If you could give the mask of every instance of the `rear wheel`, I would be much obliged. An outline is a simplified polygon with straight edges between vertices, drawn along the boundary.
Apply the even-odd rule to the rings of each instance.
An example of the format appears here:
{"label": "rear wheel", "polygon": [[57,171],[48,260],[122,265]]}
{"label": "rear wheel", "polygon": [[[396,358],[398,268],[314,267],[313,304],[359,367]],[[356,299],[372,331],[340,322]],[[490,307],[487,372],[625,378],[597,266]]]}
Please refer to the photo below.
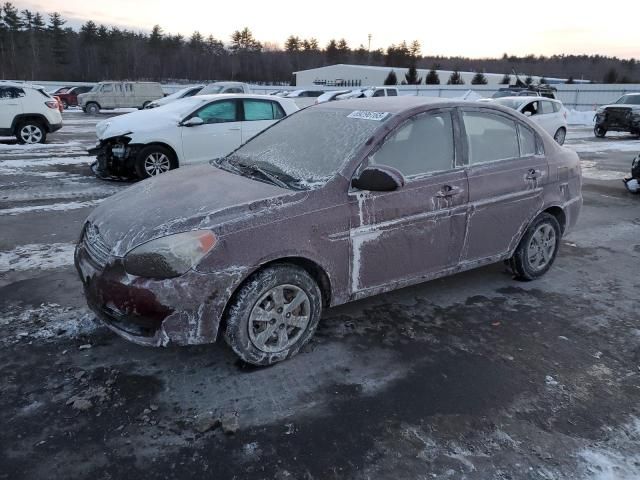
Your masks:
{"label": "rear wheel", "polygon": [[65,110],[69,108],[69,105],[67,101],[65,100],[63,100],[61,101],[63,109],[65,109]]}
{"label": "rear wheel", "polygon": [[546,213],[541,213],[529,226],[509,262],[510,267],[517,278],[523,280],[532,280],[545,274],[549,269],[553,263],[556,257],[561,237],[561,230],[558,221],[553,215]]}
{"label": "rear wheel", "polygon": [[556,132],[554,136],[554,140],[560,145],[563,145],[565,141],[566,137],[566,130],[564,127],[560,127]]}
{"label": "rear wheel", "polygon": [[139,177],[143,179],[162,174],[178,167],[174,154],[167,148],[160,145],[152,145],[142,149],[138,155],[135,166],[136,172]]}
{"label": "rear wheel", "polygon": [[95,102],[91,102],[86,105],[85,110],[86,113],[92,115],[96,115],[99,113],[100,109],[99,105]]}
{"label": "rear wheel", "polygon": [[40,122],[34,121],[25,121],[19,125],[16,131],[16,137],[19,143],[26,144],[31,144],[44,143],[46,140],[46,130]]}
{"label": "rear wheel", "polygon": [[607,130],[604,128],[600,126],[596,126],[594,129],[594,133],[596,137],[601,138],[605,137]]}
{"label": "rear wheel", "polygon": [[234,296],[226,315],[225,340],[239,357],[246,362],[255,365],[270,365],[292,357],[307,343],[314,333],[320,318],[322,307],[322,299],[319,286],[305,270],[293,265],[283,264],[268,267],[254,274],[242,285]]}

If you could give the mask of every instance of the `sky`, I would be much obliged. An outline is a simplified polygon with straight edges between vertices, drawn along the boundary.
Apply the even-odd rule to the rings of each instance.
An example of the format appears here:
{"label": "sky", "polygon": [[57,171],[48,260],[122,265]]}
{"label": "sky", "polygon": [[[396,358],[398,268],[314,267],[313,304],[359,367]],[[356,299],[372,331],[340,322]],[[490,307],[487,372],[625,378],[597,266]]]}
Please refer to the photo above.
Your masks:
{"label": "sky", "polygon": [[598,54],[628,58],[640,58],[640,3],[636,0],[618,0],[610,4],[593,0],[575,0],[530,2],[511,0],[464,0],[431,2],[424,0],[419,2],[365,1],[324,4],[320,2],[270,2],[249,0],[220,2],[208,0],[93,0],[13,0],[15,6],[42,12],[59,11],[74,29],[90,18],[97,23],[148,31],[158,23],[166,33],[189,35],[195,30],[228,42],[232,31],[248,27],[259,41],[283,45],[289,34],[305,38],[315,37],[323,47],[332,38],[345,38],[353,49],[368,44],[368,34],[372,35],[371,48],[375,49],[416,39],[422,44],[422,55],[481,57],[498,57],[505,53],[512,55]]}

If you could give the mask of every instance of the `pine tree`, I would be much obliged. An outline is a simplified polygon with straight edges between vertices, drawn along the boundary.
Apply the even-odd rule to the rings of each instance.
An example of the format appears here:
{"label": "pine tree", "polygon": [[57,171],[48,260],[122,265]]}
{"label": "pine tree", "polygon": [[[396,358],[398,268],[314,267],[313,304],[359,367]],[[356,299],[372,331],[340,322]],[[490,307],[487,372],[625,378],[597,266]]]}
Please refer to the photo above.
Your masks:
{"label": "pine tree", "polygon": [[465,84],[465,83],[460,74],[458,70],[456,68],[451,74],[447,82],[448,85],[461,85]]}
{"label": "pine tree", "polygon": [[510,75],[505,73],[500,83],[500,84],[505,85],[509,85],[511,80],[511,79]]}
{"label": "pine tree", "polygon": [[418,77],[418,74],[415,63],[412,63],[409,68],[408,72],[405,75],[405,79],[407,84],[412,85],[417,85],[421,84],[422,80],[422,77]]}
{"label": "pine tree", "polygon": [[428,72],[428,73],[425,79],[425,84],[432,85],[439,85],[440,83],[440,79],[435,66]]}
{"label": "pine tree", "polygon": [[63,27],[66,22],[57,11],[53,13],[49,14],[49,24],[47,28],[50,39],[51,52],[56,64],[60,66],[68,64],[67,51],[67,37],[63,28]]}
{"label": "pine tree", "polygon": [[547,84],[547,79],[543,77],[541,77],[539,81],[539,84]]}
{"label": "pine tree", "polygon": [[610,68],[606,74],[603,79],[603,83],[608,84],[613,84],[618,83],[618,73],[616,69],[614,68]]}
{"label": "pine tree", "polygon": [[569,76],[569,77],[566,81],[565,83],[568,84],[574,84],[575,82],[573,76]]}
{"label": "pine tree", "polygon": [[384,82],[384,85],[397,85],[397,77],[394,71],[392,70],[391,70],[386,78]]}
{"label": "pine tree", "polygon": [[472,85],[486,85],[488,82],[485,76],[482,72],[477,72],[472,79],[471,82]]}
{"label": "pine tree", "polygon": [[532,85],[533,81],[533,79],[530,75],[525,78],[525,82],[524,83],[528,86]]}
{"label": "pine tree", "polygon": [[298,52],[302,49],[301,48],[302,45],[299,37],[293,35],[289,36],[285,42],[285,51],[292,53]]}

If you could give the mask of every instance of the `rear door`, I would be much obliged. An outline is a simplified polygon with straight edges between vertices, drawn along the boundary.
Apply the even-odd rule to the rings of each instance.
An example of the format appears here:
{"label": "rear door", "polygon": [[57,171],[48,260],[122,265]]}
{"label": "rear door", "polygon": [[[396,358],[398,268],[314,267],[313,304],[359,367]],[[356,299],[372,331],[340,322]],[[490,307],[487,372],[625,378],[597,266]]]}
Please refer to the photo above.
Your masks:
{"label": "rear door", "polygon": [[542,144],[532,129],[508,116],[494,110],[475,108],[464,108],[461,113],[462,117],[461,125],[467,149],[469,192],[469,215],[467,223],[467,234],[462,255],[463,261],[471,262],[492,257],[499,258],[512,249],[529,222],[540,209],[543,203],[543,185],[548,181],[548,166],[542,150]]}
{"label": "rear door", "polygon": [[190,127],[180,125],[183,147],[183,155],[180,160],[181,164],[186,164],[204,162],[227,155],[241,144],[242,134],[241,136],[240,106],[237,100],[233,99],[217,100],[207,104],[184,119],[196,117],[202,118],[204,124]]}
{"label": "rear door", "polygon": [[458,264],[465,231],[468,188],[464,168],[456,165],[455,131],[453,110],[445,109],[417,115],[401,125],[388,135],[383,144],[368,157],[367,165],[386,165],[397,169],[406,177],[406,185],[393,192],[369,192],[352,189],[350,242],[351,246],[351,296],[393,285],[407,284],[434,275],[443,270]]}
{"label": "rear door", "polygon": [[285,112],[281,106],[277,101],[267,100],[246,99],[241,101],[243,114],[243,120],[241,125],[242,139],[242,143],[244,143],[257,134],[277,121],[285,116]]}
{"label": "rear door", "polygon": [[[17,115],[22,113],[22,100],[25,96],[25,92],[21,88],[13,87],[4,87],[0,86],[0,129],[10,129],[14,119]],[[7,134],[11,134],[11,132],[6,132]]]}

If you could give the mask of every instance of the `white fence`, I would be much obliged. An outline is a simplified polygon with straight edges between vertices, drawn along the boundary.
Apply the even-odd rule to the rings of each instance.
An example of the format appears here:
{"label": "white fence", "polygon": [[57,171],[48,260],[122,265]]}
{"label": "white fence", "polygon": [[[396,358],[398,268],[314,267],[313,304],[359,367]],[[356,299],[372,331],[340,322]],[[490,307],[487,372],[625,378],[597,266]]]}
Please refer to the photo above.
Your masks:
{"label": "white fence", "polygon": [[[554,86],[558,90],[557,95],[567,108],[578,110],[594,110],[600,105],[611,103],[625,93],[640,92],[640,84],[559,84]],[[484,97],[489,97],[498,90],[499,86],[469,85],[421,85],[415,86],[399,85],[398,89],[402,95],[432,96],[449,98],[462,97],[469,89]],[[345,89],[345,87],[291,87],[256,85],[251,85],[253,92],[260,94],[267,94],[279,90],[294,90],[300,88],[312,88],[316,90],[336,90]],[[32,83],[44,86],[48,90],[52,90],[61,86],[84,85],[91,84],[91,82],[76,82],[42,81]],[[164,92],[169,94],[187,86],[186,84],[163,84]]]}

